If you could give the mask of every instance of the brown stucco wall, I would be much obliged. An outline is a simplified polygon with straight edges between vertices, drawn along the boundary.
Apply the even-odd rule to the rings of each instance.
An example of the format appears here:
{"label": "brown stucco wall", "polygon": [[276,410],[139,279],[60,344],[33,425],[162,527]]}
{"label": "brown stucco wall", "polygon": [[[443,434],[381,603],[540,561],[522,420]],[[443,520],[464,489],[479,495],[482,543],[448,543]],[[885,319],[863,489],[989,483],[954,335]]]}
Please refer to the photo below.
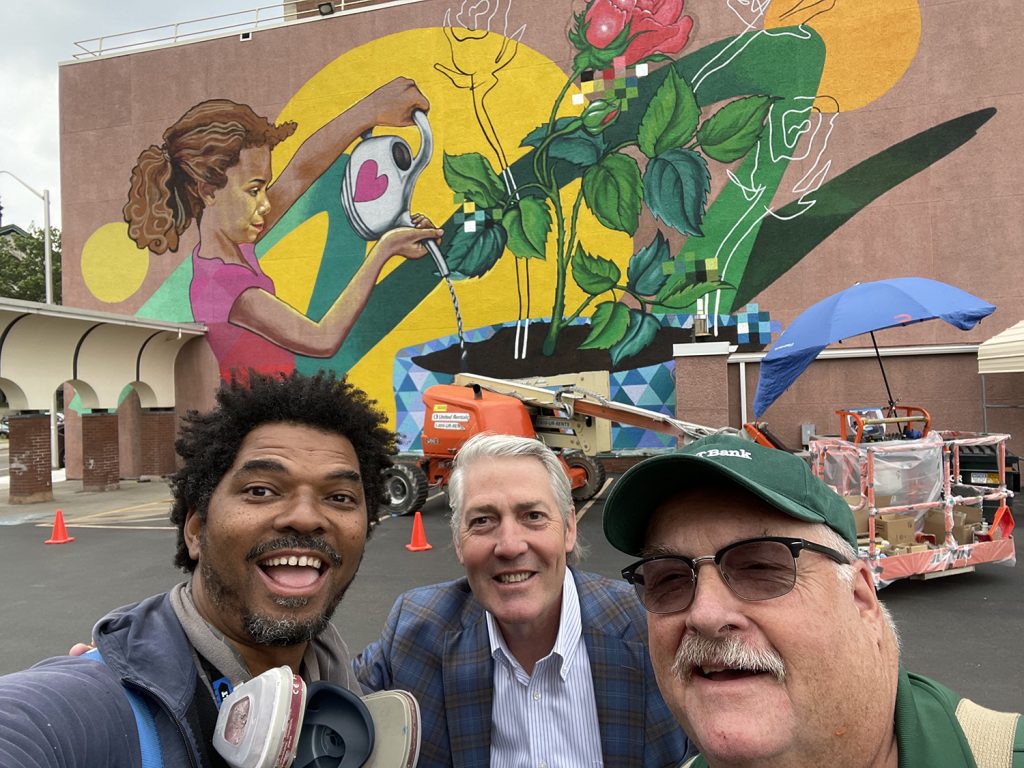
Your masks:
{"label": "brown stucco wall", "polygon": [[[1024,5],[1016,1],[920,0],[921,35],[918,53],[904,76],[888,93],[864,107],[839,115],[831,141],[833,178],[875,153],[939,123],[976,110],[995,107],[996,113],[967,144],[873,202],[754,299],[782,327],[818,300],[853,283],[907,274],[948,281],[997,305],[999,311],[967,334],[938,321],[878,333],[881,347],[979,342],[1024,318],[1020,257],[1024,249],[1024,198],[1017,183],[1023,167],[1017,147],[1024,113],[1020,72],[1024,70]],[[97,300],[84,285],[79,261],[86,239],[99,223],[120,220],[129,171],[142,147],[159,142],[161,131],[194,103],[216,95],[244,102],[263,114],[276,115],[301,85],[340,54],[394,31],[440,24],[452,2],[431,0],[392,8],[377,8],[349,16],[337,15],[257,32],[245,43],[236,36],[62,66],[60,72],[64,297],[68,304],[133,314],[196,244],[194,227],[186,234],[177,255],[153,256],[141,289],[113,306]],[[833,424],[835,407],[884,403],[884,388],[872,359],[817,362],[764,416],[786,441],[798,442],[800,423]],[[970,354],[885,360],[894,392],[903,402],[927,406],[939,427],[981,429],[980,381]],[[517,0],[513,26],[528,25],[522,42],[568,68],[570,51],[565,35],[573,5],[566,0]],[[179,410],[209,404],[217,369],[210,353],[193,344],[178,358]],[[688,50],[740,31],[740,23],[715,0],[690,0],[686,10],[698,19]],[[1024,405],[1024,377],[989,380],[993,400]],[[1020,411],[1005,409],[989,412],[989,429],[1023,432]],[[342,87],[364,94],[378,85],[373,71],[359,71]],[[790,189],[811,167],[809,160],[793,162],[779,190]],[[730,365],[731,398],[724,400],[738,422],[738,375]],[[757,365],[748,365],[747,393],[753,399]],[[652,225],[648,219],[636,242],[647,243]],[[845,346],[866,346],[866,339],[853,339]],[[793,199],[780,190],[779,205]]]}
{"label": "brown stucco wall", "polygon": [[[817,360],[770,409],[765,419],[774,432],[789,445],[799,445],[800,433],[799,424],[814,423],[819,435],[839,434],[840,425],[835,410],[865,407],[885,407],[887,398],[885,386],[876,358]],[[979,385],[975,358],[972,354],[884,357],[885,372],[897,404],[924,407],[931,415],[933,429],[980,431],[982,427]],[[747,363],[747,390],[751,399],[757,383],[758,367],[757,363]],[[738,420],[738,408],[732,410]]]}

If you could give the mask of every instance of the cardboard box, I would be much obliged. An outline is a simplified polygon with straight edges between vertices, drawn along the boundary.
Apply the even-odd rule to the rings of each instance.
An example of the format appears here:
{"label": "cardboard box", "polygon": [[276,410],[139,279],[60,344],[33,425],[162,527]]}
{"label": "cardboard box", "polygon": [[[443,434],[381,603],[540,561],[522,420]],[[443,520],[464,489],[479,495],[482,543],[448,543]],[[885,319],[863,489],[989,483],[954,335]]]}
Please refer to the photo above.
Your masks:
{"label": "cardboard box", "polygon": [[900,514],[884,514],[876,517],[876,536],[888,540],[893,547],[902,547],[915,544],[916,524],[916,517],[913,513],[908,515]]}
{"label": "cardboard box", "polygon": [[983,519],[982,507],[979,505],[956,505],[954,508],[954,513],[961,512],[964,514],[964,525],[972,525],[976,523],[981,523]]}
{"label": "cardboard box", "polygon": [[858,495],[844,496],[844,498],[850,507],[856,524],[856,532],[859,534],[866,534],[868,530],[868,525],[869,509],[865,502],[862,505],[862,497]]}
{"label": "cardboard box", "polygon": [[[972,543],[974,539],[974,530],[980,528],[981,524],[982,512],[981,508],[963,505],[956,505],[952,511],[953,524],[952,529],[952,534],[956,542],[961,545]],[[928,509],[923,524],[923,532],[935,536],[935,545],[942,546],[945,541],[945,508]]]}
{"label": "cardboard box", "polygon": [[[923,523],[922,532],[934,536],[936,545],[943,546],[945,539],[945,512],[944,508],[940,507],[927,510]],[[953,527],[962,526],[966,515],[953,510]]]}

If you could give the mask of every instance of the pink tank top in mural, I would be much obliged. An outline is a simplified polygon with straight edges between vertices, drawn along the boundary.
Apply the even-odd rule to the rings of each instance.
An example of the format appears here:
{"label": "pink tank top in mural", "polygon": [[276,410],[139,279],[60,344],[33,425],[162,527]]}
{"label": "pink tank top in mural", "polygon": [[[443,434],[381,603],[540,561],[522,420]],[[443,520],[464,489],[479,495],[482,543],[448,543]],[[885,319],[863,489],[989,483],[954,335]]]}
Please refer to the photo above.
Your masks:
{"label": "pink tank top in mural", "polygon": [[259,288],[276,295],[274,282],[260,269],[253,244],[239,244],[239,249],[249,268],[239,264],[228,264],[219,260],[199,257],[200,243],[192,253],[193,276],[190,286],[190,300],[194,319],[205,324],[208,329],[207,339],[218,361],[222,378],[229,379],[233,369],[242,374],[250,367],[262,373],[289,372],[295,368],[294,354],[259,335],[230,323],[228,319],[235,300],[248,288]]}

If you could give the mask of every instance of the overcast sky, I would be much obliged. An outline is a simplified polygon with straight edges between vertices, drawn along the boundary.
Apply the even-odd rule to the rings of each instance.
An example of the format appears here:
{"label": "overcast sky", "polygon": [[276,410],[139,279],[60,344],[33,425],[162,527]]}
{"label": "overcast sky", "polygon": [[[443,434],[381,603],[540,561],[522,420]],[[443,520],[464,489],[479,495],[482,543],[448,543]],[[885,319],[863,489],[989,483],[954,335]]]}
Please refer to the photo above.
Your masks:
{"label": "overcast sky", "polygon": [[[58,114],[58,63],[72,59],[79,50],[75,42],[241,11],[254,12],[232,17],[219,23],[241,22],[255,18],[255,8],[263,7],[259,18],[272,18],[274,0],[176,0],[173,4],[143,0],[0,0],[0,170],[14,174],[39,193],[48,188],[51,198],[51,224],[60,227],[60,184]],[[5,173],[0,175],[0,202],[3,206],[2,224],[17,224],[26,230],[31,223],[43,226],[43,202]],[[195,30],[200,27],[191,24],[183,30]]]}

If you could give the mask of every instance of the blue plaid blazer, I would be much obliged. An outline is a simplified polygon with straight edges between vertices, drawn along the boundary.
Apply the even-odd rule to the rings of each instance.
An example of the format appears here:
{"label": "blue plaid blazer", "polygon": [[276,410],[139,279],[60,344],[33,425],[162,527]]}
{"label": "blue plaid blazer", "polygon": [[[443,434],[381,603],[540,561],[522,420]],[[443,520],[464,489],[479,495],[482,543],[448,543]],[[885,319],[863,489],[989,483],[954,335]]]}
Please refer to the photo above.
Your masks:
{"label": "blue plaid blazer", "polygon": [[[422,744],[418,768],[485,768],[489,765],[493,684],[493,667],[484,612],[464,577],[455,581],[410,590],[396,599],[382,635],[352,662],[358,679],[369,690],[398,688],[413,692],[421,708]],[[572,569],[581,602],[582,631],[591,665],[605,768],[661,768],[680,765],[689,743],[660,696],[646,649],[646,616],[628,584]]]}

